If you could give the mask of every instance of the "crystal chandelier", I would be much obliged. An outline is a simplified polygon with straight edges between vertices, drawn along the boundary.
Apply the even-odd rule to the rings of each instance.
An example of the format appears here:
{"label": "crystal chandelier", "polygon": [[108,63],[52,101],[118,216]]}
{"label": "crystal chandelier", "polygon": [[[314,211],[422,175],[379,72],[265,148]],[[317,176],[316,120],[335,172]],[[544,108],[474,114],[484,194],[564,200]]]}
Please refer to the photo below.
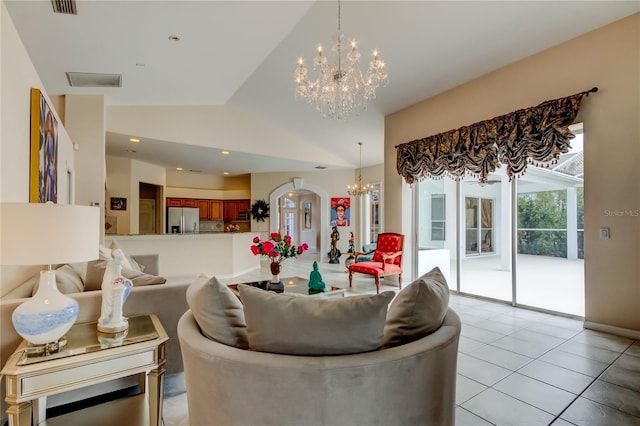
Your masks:
{"label": "crystal chandelier", "polygon": [[334,44],[328,56],[323,55],[322,45],[318,46],[313,68],[319,70],[319,74],[315,80],[308,79],[308,70],[304,65],[304,59],[300,57],[295,72],[296,92],[296,99],[302,98],[312,104],[325,117],[332,117],[340,120],[346,119],[349,114],[353,112],[357,113],[366,110],[367,101],[375,99],[376,88],[388,85],[388,77],[384,61],[379,58],[377,50],[373,50],[373,58],[369,63],[369,68],[364,76],[360,68],[359,61],[361,55],[357,48],[357,44],[355,39],[348,43],[341,31],[341,8],[338,0],[338,31],[334,36]]}
{"label": "crystal chandelier", "polygon": [[367,195],[373,190],[373,186],[369,184],[363,186],[362,179],[362,148],[363,142],[357,142],[360,147],[360,162],[357,181],[354,185],[348,185],[348,194],[352,196],[356,196]]}

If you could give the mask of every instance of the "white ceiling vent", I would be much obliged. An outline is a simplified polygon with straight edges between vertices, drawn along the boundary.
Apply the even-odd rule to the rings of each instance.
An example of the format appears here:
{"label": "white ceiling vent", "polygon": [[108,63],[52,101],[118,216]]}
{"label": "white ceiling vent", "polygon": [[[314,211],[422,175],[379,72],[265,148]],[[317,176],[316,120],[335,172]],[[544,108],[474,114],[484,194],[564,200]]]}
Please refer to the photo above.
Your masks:
{"label": "white ceiling vent", "polygon": [[120,74],[87,73],[79,72],[66,72],[67,78],[70,86],[75,87],[122,87],[122,75]]}
{"label": "white ceiling vent", "polygon": [[51,0],[52,5],[54,13],[70,14],[77,15],[76,0]]}

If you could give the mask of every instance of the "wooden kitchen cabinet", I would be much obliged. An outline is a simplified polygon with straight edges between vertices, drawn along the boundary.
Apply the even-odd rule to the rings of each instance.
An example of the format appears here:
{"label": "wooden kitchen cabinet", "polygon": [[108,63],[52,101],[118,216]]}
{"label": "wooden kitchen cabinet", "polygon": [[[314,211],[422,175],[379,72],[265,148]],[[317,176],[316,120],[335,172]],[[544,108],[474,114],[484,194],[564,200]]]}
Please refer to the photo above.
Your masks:
{"label": "wooden kitchen cabinet", "polygon": [[223,201],[219,200],[209,200],[209,214],[210,220],[223,220]]}
{"label": "wooden kitchen cabinet", "polygon": [[166,198],[166,206],[169,207],[182,207],[182,203],[183,199],[181,198]]}
{"label": "wooden kitchen cabinet", "polygon": [[197,202],[199,210],[199,220],[210,220],[210,210],[209,212],[210,205],[210,201],[205,199],[198,199]]}
{"label": "wooden kitchen cabinet", "polygon": [[224,221],[249,221],[250,204],[250,200],[246,199],[247,200],[224,200],[223,206],[224,214]]}
{"label": "wooden kitchen cabinet", "polygon": [[197,202],[199,210],[199,216],[200,220],[223,220],[223,203],[221,200],[207,199],[198,199]]}
{"label": "wooden kitchen cabinet", "polygon": [[168,197],[167,199],[166,197],[166,206],[169,207],[198,207],[198,201],[197,199],[185,198],[172,198]]}

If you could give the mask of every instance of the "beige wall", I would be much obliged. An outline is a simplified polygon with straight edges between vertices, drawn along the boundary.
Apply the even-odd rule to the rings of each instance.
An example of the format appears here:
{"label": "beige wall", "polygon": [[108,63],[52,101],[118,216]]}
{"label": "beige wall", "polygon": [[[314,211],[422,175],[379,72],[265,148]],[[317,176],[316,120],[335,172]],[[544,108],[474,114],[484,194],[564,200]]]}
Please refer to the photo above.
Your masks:
{"label": "beige wall", "polygon": [[[0,39],[1,68],[0,75],[0,92],[1,96],[0,109],[0,202],[29,202],[30,113],[30,88],[37,88],[42,91],[58,120],[58,203],[66,204],[69,196],[67,181],[67,171],[75,171],[73,144],[55,107],[57,103],[52,101],[44,89],[43,85],[18,35],[4,3],[0,3],[1,34]],[[0,295],[9,291],[25,279],[33,274],[42,267],[19,267],[2,265],[0,269]],[[8,248],[1,246],[2,251]]]}
{"label": "beige wall", "polygon": [[179,171],[172,169],[166,169],[166,176],[167,186],[171,187],[205,189],[222,189],[224,186],[224,177],[220,176],[216,176],[200,173],[196,173],[185,171]]}
{"label": "beige wall", "polygon": [[[395,145],[487,119],[548,100],[572,94],[598,86],[599,92],[584,98],[577,121],[584,121],[585,187],[585,255],[586,321],[640,331],[640,272],[640,217],[630,214],[615,216],[609,213],[614,210],[635,212],[640,208],[640,180],[637,175],[640,147],[640,13],[632,16],[495,71],[468,83],[386,117],[385,144],[385,219],[388,226],[406,226],[406,205],[410,197],[409,186],[403,183],[396,170],[396,154]],[[610,227],[611,239],[602,241],[598,237],[600,227]]]}
{"label": "beige wall", "polygon": [[[302,189],[312,190],[321,197],[319,209],[314,209],[314,214],[319,215],[318,223],[319,249],[321,255],[325,256],[329,249],[331,228],[329,224],[330,212],[330,203],[322,201],[322,194],[329,200],[333,197],[348,197],[347,190],[347,185],[353,183],[356,177],[354,170],[327,170],[315,172],[263,173],[252,175],[251,186],[252,203],[258,200],[264,200],[270,203],[270,197],[273,192],[293,183],[294,178],[302,179]],[[351,226],[339,228],[340,236],[338,247],[344,254],[348,249],[349,232],[354,232],[356,240],[356,247],[360,246],[357,226],[358,202],[351,196]],[[251,221],[252,232],[269,232],[271,228],[271,221],[274,217],[276,206],[270,205],[270,217],[263,222]],[[382,167],[372,167],[363,171],[363,181],[367,177],[372,182],[378,182],[382,180]]]}
{"label": "beige wall", "polygon": [[268,156],[273,156],[273,145],[277,144],[277,156],[285,158],[299,158],[301,154],[319,163],[336,164],[345,167],[350,167],[347,161],[338,153],[323,149],[258,118],[228,106],[109,106],[107,110],[108,131],[121,134],[135,134],[145,138],[171,141],[199,146],[233,150]]}
{"label": "beige wall", "polygon": [[110,209],[110,197],[125,197],[130,205],[131,201],[131,160],[126,158],[111,156],[106,156],[107,176],[106,183],[105,202],[107,211],[106,215],[116,217],[117,221],[116,234],[129,234],[131,227],[129,210],[123,211],[114,211]]}
{"label": "beige wall", "polygon": [[[165,168],[141,161],[107,155],[106,160],[107,168],[106,195],[105,193],[107,215],[117,217],[117,234],[138,234],[139,230],[139,182],[165,187]],[[114,211],[110,209],[110,197],[122,197],[127,199],[127,211]],[[164,202],[156,207],[164,218]]]}
{"label": "beige wall", "polygon": [[65,126],[76,147],[74,163],[76,170],[76,204],[85,205],[100,205],[100,217],[101,229],[104,229],[106,163],[105,158],[105,135],[104,100],[102,95],[65,95]]}

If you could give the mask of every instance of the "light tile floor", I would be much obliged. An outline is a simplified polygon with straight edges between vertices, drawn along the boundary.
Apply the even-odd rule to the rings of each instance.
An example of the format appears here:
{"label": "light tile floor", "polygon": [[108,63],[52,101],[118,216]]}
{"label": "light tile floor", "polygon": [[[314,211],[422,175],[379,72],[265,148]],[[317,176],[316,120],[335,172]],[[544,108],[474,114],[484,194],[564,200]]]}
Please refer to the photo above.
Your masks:
{"label": "light tile floor", "polygon": [[[473,298],[451,295],[450,305],[461,317],[463,324],[459,347],[456,402],[456,425],[512,425],[516,426],[563,425],[640,425],[640,341],[584,329],[580,321],[518,308]],[[168,377],[165,389],[164,426],[210,426],[206,425],[189,425],[186,398],[182,374]],[[347,295],[375,293],[375,286],[372,279],[359,274],[355,275],[353,287],[349,290],[348,277],[342,264],[318,263],[324,282],[347,288]],[[316,257],[313,253],[305,253],[301,257],[284,262],[282,275],[307,277],[312,269],[311,264]],[[225,279],[228,283],[270,278],[266,262],[261,269],[234,279]],[[381,290],[399,290],[392,279],[382,283]]]}

